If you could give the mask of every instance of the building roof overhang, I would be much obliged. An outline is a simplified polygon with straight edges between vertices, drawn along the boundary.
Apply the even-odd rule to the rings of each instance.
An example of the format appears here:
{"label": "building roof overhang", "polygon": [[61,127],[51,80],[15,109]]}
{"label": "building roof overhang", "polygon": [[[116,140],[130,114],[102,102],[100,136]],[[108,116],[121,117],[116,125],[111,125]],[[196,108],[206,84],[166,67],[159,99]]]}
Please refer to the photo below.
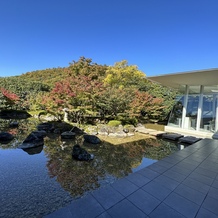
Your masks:
{"label": "building roof overhang", "polygon": [[214,68],[212,69],[204,70],[185,72],[181,72],[172,74],[168,74],[157,76],[147,77],[147,79],[161,84],[164,86],[170,87],[173,88],[178,89],[182,86],[186,85],[193,86],[198,86],[202,85],[207,86],[211,86],[218,85],[218,68]]}

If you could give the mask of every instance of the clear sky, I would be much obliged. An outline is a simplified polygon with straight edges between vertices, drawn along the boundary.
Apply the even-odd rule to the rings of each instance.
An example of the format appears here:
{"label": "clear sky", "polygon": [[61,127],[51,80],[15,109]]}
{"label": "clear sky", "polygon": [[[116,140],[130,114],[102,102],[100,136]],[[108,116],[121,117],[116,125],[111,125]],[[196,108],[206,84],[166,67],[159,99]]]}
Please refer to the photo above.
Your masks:
{"label": "clear sky", "polygon": [[67,67],[72,60],[76,61],[82,56],[90,58],[95,62],[99,64],[114,65],[114,63],[126,59],[130,65],[135,65],[148,76],[187,71],[214,68],[218,68],[218,0],[0,0],[0,76],[6,76],[19,75],[23,73],[50,68],[59,67]]}

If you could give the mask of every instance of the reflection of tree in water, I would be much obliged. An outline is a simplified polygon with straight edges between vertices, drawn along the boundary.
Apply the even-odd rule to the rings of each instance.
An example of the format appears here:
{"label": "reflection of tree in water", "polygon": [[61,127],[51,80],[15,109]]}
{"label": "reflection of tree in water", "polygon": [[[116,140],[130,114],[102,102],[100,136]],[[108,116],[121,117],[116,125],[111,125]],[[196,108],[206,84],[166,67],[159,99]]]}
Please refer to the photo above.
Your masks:
{"label": "reflection of tree in water", "polygon": [[102,167],[104,168],[106,172],[118,178],[121,178],[127,175],[132,172],[132,168],[137,162],[141,162],[143,156],[144,150],[142,146],[137,146],[137,144],[135,143],[127,143],[120,145],[114,145],[106,144],[106,142],[102,149],[99,149],[99,155]]}
{"label": "reflection of tree in water", "polygon": [[60,146],[61,142],[53,141],[45,141],[46,146],[44,149],[46,154],[49,159],[47,166],[49,170],[51,177],[57,177],[57,181],[67,190],[74,196],[78,196],[89,190],[98,188],[102,180],[107,180],[107,177],[114,177],[114,181],[115,180],[131,173],[131,165],[136,159],[140,161],[143,154],[141,148],[134,148],[130,145],[114,146],[107,143],[103,143],[100,145],[93,145],[86,143],[82,146],[89,152],[94,154],[95,156],[94,160],[87,162],[77,161],[72,158],[72,148],[75,143],[69,143],[67,147],[63,151]]}
{"label": "reflection of tree in water", "polygon": [[49,159],[47,163],[48,170],[51,177],[56,177],[57,181],[61,184],[63,188],[70,192],[74,196],[78,196],[84,193],[85,191],[99,187],[98,180],[98,176],[103,176],[101,171],[96,163],[96,160],[89,162],[76,161],[72,159],[72,148],[75,143],[69,143],[67,147],[63,151],[60,146],[61,141],[51,140],[45,142],[46,146],[44,150],[47,155]]}
{"label": "reflection of tree in water", "polygon": [[146,143],[146,147],[145,156],[151,159],[158,160],[160,160],[167,156],[168,156],[176,151],[180,150],[179,149],[176,143],[174,142],[167,141],[162,139],[147,139],[145,143]]}
{"label": "reflection of tree in water", "polygon": [[[86,192],[97,188],[106,183],[110,183],[131,173],[133,168],[141,164],[142,158],[145,156],[154,159],[160,159],[169,154],[175,150],[175,145],[165,143],[164,145],[161,145],[160,141],[155,139],[148,139],[130,143],[126,143],[121,145],[114,145],[104,142],[99,145],[94,145],[83,142],[83,137],[79,135],[79,141],[77,135],[77,142],[90,153],[95,155],[94,161],[86,162],[77,161],[72,158],[72,150],[73,146],[76,142],[74,139],[67,142],[61,147],[62,142],[59,135],[57,135],[50,133],[44,140],[45,144],[44,151],[48,159],[47,166],[49,173],[51,177],[56,177],[56,179],[64,189],[68,191],[75,197],[80,196]],[[9,128],[9,121],[5,122],[5,120],[1,126],[1,131],[5,131],[13,133],[15,135],[15,139],[9,143],[5,145],[0,144],[0,148],[8,149],[11,148],[17,148],[30,133],[35,130],[38,123],[38,121],[33,119],[28,119],[24,120],[19,120],[19,126],[16,128]]]}
{"label": "reflection of tree in water", "polygon": [[82,147],[86,149],[89,153],[93,153],[95,156],[94,160],[87,162],[77,161],[72,158],[72,148],[75,142],[70,142],[65,144],[65,148],[63,151],[60,145],[62,141],[50,140],[45,139],[46,146],[44,150],[48,158],[47,166],[51,177],[55,177],[65,190],[69,191],[74,197],[81,195],[87,191],[98,188],[102,185],[101,182],[105,181],[109,183],[106,179],[111,179],[112,176],[114,180],[125,176],[132,172],[132,168],[140,164],[145,154],[150,155],[150,158],[160,158],[174,151],[175,149],[175,145],[166,147],[166,143],[163,147],[156,139],[143,140],[131,143],[126,143],[122,145],[112,145],[105,142],[99,145],[92,145],[84,142]]}

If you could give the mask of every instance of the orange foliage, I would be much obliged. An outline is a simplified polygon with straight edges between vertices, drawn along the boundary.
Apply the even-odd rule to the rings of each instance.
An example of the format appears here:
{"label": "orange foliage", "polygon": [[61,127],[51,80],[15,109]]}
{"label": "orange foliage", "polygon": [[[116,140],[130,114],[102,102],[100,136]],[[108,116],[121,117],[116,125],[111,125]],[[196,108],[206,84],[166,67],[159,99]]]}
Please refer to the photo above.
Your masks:
{"label": "orange foliage", "polygon": [[15,94],[1,87],[0,90],[4,97],[8,98],[10,100],[16,102],[14,101],[19,101],[20,100],[19,96],[18,96]]}

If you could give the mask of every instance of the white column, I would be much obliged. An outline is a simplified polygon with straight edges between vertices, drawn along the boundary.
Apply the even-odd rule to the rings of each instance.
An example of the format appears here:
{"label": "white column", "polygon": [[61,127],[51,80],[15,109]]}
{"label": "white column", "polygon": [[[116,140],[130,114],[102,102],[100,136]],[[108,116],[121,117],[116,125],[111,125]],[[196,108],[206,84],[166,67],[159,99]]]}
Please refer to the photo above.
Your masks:
{"label": "white column", "polygon": [[185,95],[184,98],[184,102],[182,114],[182,127],[184,130],[185,125],[185,121],[187,108],[188,100],[189,87],[190,86],[186,85]]}
{"label": "white column", "polygon": [[201,84],[200,89],[199,103],[198,106],[197,119],[196,130],[198,131],[200,130],[200,126],[202,114],[203,99],[204,86],[202,85]]}
{"label": "white column", "polygon": [[213,112],[212,110],[213,114],[213,118],[215,118],[216,114],[216,106],[217,106],[216,102],[217,94],[213,94]]}
{"label": "white column", "polygon": [[216,102],[217,102],[216,106],[216,110],[215,123],[215,131],[217,131],[218,129],[218,94],[216,94]]}

